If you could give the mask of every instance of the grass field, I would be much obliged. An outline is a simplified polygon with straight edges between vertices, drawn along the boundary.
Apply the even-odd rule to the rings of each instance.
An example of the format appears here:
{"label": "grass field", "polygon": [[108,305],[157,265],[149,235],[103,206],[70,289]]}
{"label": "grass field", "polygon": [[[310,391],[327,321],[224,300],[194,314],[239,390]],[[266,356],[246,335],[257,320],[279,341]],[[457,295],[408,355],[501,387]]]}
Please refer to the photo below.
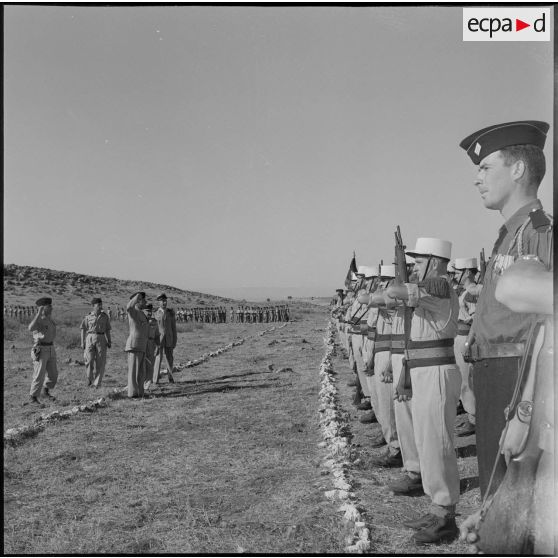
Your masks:
{"label": "grass field", "polygon": [[[258,335],[277,324],[180,325],[176,361],[179,365],[242,338],[246,342],[195,367],[183,369],[175,375],[176,384],[161,383],[150,398],[141,400],[109,399],[107,407],[50,424],[36,436],[4,449],[4,552],[21,554],[154,553],[295,553],[342,554],[345,550],[347,532],[336,505],[323,497],[333,484],[324,468],[318,417],[319,366],[324,353],[323,339],[328,321],[327,308],[300,300],[292,305],[295,321],[285,327]],[[4,428],[30,424],[42,413],[65,409],[109,393],[126,384],[126,359],[123,350],[128,325],[113,321],[113,340],[103,387],[96,391],[86,387],[82,352],[74,343],[81,310],[76,307],[57,320],[56,306],[53,317],[59,324],[57,349],[60,372],[55,401],[38,410],[22,404],[27,398],[32,370],[30,356],[31,337],[24,324],[7,319],[4,332]],[[427,497],[396,498],[387,491],[386,484],[400,470],[382,470],[368,466],[366,461],[383,450],[368,448],[367,441],[379,425],[362,425],[350,401],[348,362],[338,350],[334,361],[341,406],[351,414],[352,444],[359,461],[353,468],[354,489],[369,527],[372,554],[467,553],[463,543],[420,548],[411,543],[411,532],[400,525],[401,519],[421,514],[428,506]],[[474,456],[459,459],[463,488],[459,510],[464,516],[479,504]]]}

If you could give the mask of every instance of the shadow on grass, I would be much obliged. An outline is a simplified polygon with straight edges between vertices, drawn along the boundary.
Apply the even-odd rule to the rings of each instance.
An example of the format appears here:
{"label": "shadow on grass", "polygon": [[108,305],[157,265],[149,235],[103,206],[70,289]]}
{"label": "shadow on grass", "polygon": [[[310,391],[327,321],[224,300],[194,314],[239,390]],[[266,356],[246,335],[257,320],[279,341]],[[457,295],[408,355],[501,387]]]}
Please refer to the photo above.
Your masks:
{"label": "shadow on grass", "polygon": [[175,390],[166,392],[156,393],[152,393],[153,397],[158,398],[173,398],[198,395],[210,393],[220,392],[235,391],[243,389],[262,389],[274,387],[282,387],[288,385],[278,379],[274,382],[266,382],[255,384],[242,383],[238,384],[226,383],[216,386],[208,386],[201,389],[184,389],[179,391]]}
{"label": "shadow on grass", "polygon": [[479,487],[479,480],[478,476],[474,477],[466,477],[460,480],[460,494],[461,494]]}

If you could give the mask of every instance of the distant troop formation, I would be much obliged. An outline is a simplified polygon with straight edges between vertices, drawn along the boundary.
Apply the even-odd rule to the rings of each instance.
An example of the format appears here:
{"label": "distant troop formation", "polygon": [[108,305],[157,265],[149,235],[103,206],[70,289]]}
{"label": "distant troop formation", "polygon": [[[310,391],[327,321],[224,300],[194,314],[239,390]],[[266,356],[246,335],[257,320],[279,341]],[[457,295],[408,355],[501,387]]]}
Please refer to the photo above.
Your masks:
{"label": "distant troop formation", "polygon": [[[225,306],[218,306],[181,307],[177,308],[175,312],[176,321],[179,323],[203,323],[210,324],[233,323],[259,323],[282,322],[289,321],[290,317],[289,305],[274,305],[272,306],[241,306],[235,307],[231,306],[228,310]],[[107,309],[107,314],[111,320],[113,317],[121,321],[125,321],[127,314],[126,308],[122,306],[116,305],[114,312],[109,305]],[[4,310],[4,314],[8,316],[6,306]]]}
{"label": "distant troop formation", "polygon": [[4,317],[26,318],[33,316],[35,312],[35,306],[12,305],[4,304]]}
{"label": "distant troop formation", "polygon": [[[371,442],[373,447],[386,446],[384,454],[370,462],[378,467],[401,468],[402,472],[387,485],[398,497],[424,493],[431,499],[427,514],[404,521],[403,525],[415,531],[413,537],[417,545],[455,540],[459,533],[455,518],[460,495],[460,482],[454,436],[475,436],[482,508],[460,524],[462,538],[488,554],[556,554],[554,452],[554,394],[552,360],[552,217],[544,211],[536,193],[545,171],[543,148],[549,125],[538,121],[520,121],[491,126],[468,136],[460,145],[479,169],[474,181],[486,208],[499,211],[505,220],[488,261],[469,254],[451,260],[452,242],[441,238],[419,237],[411,250],[405,250],[399,226],[396,231],[394,264],[357,267],[354,255],[345,283],[346,290],[338,289],[332,304],[332,314],[355,377],[349,382],[355,386],[354,405],[367,412],[360,421],[380,423],[381,435]],[[463,418],[456,422],[458,407]]]}

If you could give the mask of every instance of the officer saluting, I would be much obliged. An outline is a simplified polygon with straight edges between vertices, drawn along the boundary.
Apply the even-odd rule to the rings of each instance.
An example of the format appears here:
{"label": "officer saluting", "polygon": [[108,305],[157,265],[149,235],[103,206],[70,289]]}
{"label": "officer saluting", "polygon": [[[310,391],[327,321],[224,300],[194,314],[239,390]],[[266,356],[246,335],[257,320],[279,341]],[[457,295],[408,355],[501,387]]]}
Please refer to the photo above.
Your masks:
{"label": "officer saluting", "polygon": [[[476,436],[481,496],[485,494],[494,463],[498,455],[499,440],[504,424],[504,409],[510,402],[529,330],[536,314],[517,313],[500,303],[494,295],[500,275],[517,259],[527,255],[534,255],[548,268],[552,267],[551,219],[542,209],[542,204],[537,198],[537,191],[546,170],[543,149],[549,127],[545,122],[531,120],[511,122],[488,127],[472,134],[459,143],[479,169],[474,182],[486,208],[499,211],[505,221],[499,232],[485,275],[465,353],[473,362],[473,386],[476,403]],[[506,470],[504,460],[500,458],[494,477],[494,489],[501,482]]]}

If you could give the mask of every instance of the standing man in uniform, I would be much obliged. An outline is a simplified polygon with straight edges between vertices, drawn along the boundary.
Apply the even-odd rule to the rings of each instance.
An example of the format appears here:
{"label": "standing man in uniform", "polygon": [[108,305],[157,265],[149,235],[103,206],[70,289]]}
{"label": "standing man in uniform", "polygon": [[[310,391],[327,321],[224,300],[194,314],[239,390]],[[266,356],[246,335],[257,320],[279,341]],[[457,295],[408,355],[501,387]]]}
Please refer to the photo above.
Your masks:
{"label": "standing man in uniform", "polygon": [[465,282],[473,283],[478,270],[477,260],[474,256],[470,258],[455,258],[455,268],[457,276],[456,285],[456,293],[459,299],[459,308],[458,329],[454,347],[456,362],[460,370],[462,378],[461,395],[460,399],[467,418],[457,429],[456,434],[461,437],[475,434],[475,400],[472,385],[472,364],[464,361],[463,355],[464,347],[470,331],[475,311],[476,303],[464,286]]}
{"label": "standing man in uniform", "polygon": [[415,267],[418,283],[394,283],[385,290],[388,297],[404,300],[407,305],[414,308],[411,324],[410,338],[406,350],[406,360],[412,383],[412,419],[424,490],[431,500],[428,513],[419,518],[403,522],[404,526],[417,530],[413,537],[417,544],[436,543],[443,540],[450,541],[457,537],[458,531],[455,521],[455,510],[460,491],[458,467],[453,441],[454,426],[461,385],[461,374],[455,362],[454,341],[457,331],[459,307],[457,296],[450,285],[446,270],[451,254],[451,243],[437,238],[418,238],[414,249],[406,253],[415,259]]}
{"label": "standing man in uniform", "polygon": [[37,313],[27,328],[32,332],[34,343],[32,350],[32,354],[34,370],[31,386],[29,401],[31,403],[40,405],[39,396],[44,382],[44,395],[51,400],[55,399],[50,392],[55,386],[58,378],[58,373],[55,349],[53,344],[56,336],[56,325],[51,317],[52,311],[52,299],[48,297],[42,297],[35,302],[38,309]]}
{"label": "standing man in uniform", "polygon": [[167,307],[167,297],[164,292],[155,299],[161,304],[155,315],[158,324],[160,337],[160,342],[155,361],[155,366],[153,378],[153,383],[158,383],[160,374],[160,369],[164,352],[168,367],[168,377],[170,383],[174,383],[173,372],[173,362],[174,364],[173,352],[177,342],[176,320],[173,310]]}
{"label": "standing man in uniform", "polygon": [[545,213],[536,195],[547,168],[543,150],[549,126],[546,122],[530,120],[512,122],[490,126],[472,134],[459,144],[479,169],[474,182],[487,209],[499,211],[505,221],[500,230],[487,267],[472,326],[465,346],[465,356],[473,362],[473,386],[476,403],[476,441],[481,497],[486,494],[493,467],[496,464],[491,490],[496,489],[505,475],[506,467],[504,459],[498,455],[499,440],[505,424],[504,409],[510,403],[530,327],[536,319],[535,313],[516,313],[496,300],[495,291],[500,275],[518,259],[526,255],[536,256],[549,270],[552,266],[552,242],[551,219]]}
{"label": "standing man in uniform", "polygon": [[111,328],[109,316],[103,311],[101,298],[93,298],[91,302],[93,308],[91,312],[85,316],[80,326],[81,334],[81,346],[84,351],[84,357],[88,382],[88,386],[100,387],[104,375],[106,362],[107,348],[111,348]]}
{"label": "standing man in uniform", "polygon": [[126,342],[125,350],[128,354],[128,398],[134,398],[143,397],[144,393],[145,366],[144,362],[148,339],[148,320],[142,310],[146,307],[146,300],[144,292],[137,292],[131,296],[127,306],[127,310],[129,326],[129,335]]}
{"label": "standing man in uniform", "polygon": [[160,343],[160,338],[159,329],[157,321],[153,316],[153,304],[149,304],[144,308],[144,312],[148,320],[148,338],[145,357],[145,374],[144,389],[149,389],[153,380],[154,367],[156,350]]}

